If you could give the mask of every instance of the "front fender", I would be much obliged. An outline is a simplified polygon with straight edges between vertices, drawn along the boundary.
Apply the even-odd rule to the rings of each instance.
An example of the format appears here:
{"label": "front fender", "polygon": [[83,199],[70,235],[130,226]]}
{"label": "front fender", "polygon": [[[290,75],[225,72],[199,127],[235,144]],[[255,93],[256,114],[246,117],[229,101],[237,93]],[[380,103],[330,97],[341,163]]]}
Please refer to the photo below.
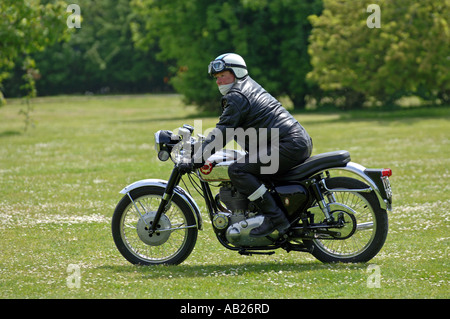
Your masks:
{"label": "front fender", "polygon": [[[176,186],[173,193],[179,195],[188,206],[189,206],[195,217],[198,229],[202,230],[202,219],[199,207],[198,206],[190,194],[185,191],[184,189],[179,186]],[[158,179],[146,179],[144,180],[137,181],[127,186],[120,191],[121,194],[127,194],[136,189],[141,187],[152,186],[161,187],[159,188],[165,189],[167,185],[167,181]]]}

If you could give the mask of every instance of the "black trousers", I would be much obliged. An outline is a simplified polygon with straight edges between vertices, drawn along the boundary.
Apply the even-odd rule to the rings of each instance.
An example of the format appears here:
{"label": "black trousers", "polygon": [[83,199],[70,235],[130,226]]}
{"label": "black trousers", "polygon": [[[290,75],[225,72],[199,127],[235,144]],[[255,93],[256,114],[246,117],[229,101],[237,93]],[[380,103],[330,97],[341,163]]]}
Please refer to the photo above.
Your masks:
{"label": "black trousers", "polygon": [[[237,162],[230,165],[228,170],[229,176],[233,184],[239,193],[248,196],[254,193],[262,184],[261,177],[268,177],[275,174],[282,174],[287,172],[293,167],[302,163],[311,156],[312,148],[312,141],[310,137],[304,138],[300,136],[290,136],[279,141],[279,147],[273,147],[269,150],[263,149],[256,152],[249,152],[245,157]],[[274,165],[274,162],[266,163],[268,152],[273,162],[278,160],[278,166],[275,173],[264,173],[264,168],[268,168],[270,165]]]}

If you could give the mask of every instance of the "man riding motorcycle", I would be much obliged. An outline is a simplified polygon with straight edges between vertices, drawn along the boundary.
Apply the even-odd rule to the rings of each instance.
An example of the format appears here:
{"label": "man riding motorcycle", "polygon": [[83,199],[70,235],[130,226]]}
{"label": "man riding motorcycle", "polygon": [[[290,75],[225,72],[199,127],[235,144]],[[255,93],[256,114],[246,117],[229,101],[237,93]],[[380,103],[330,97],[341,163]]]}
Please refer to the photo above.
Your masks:
{"label": "man riding motorcycle", "polygon": [[[222,139],[220,145],[224,146],[228,143],[226,130],[240,128],[245,129],[252,128],[256,129],[257,137],[255,141],[246,139],[242,141],[237,140],[238,144],[247,151],[245,158],[230,165],[228,173],[233,184],[238,192],[244,195],[259,208],[264,217],[264,221],[261,225],[250,232],[251,237],[261,237],[269,235],[276,229],[282,234],[289,228],[289,221],[270,193],[260,179],[265,174],[262,169],[266,163],[261,160],[261,155],[277,153],[278,157],[278,169],[275,174],[283,174],[293,167],[302,163],[312,154],[312,140],[300,123],[271,95],[248,75],[246,63],[242,57],[234,53],[227,53],[219,56],[209,64],[208,73],[216,78],[216,82],[222,95],[222,113],[215,128],[203,142],[199,150],[194,154],[193,161],[181,167],[184,172],[189,172],[204,165],[207,159],[204,155],[211,154],[211,145],[217,145],[216,137]],[[261,132],[275,132],[279,134],[266,134],[266,143],[261,143]],[[257,151],[254,153],[255,148],[250,147],[252,143],[258,143]]]}

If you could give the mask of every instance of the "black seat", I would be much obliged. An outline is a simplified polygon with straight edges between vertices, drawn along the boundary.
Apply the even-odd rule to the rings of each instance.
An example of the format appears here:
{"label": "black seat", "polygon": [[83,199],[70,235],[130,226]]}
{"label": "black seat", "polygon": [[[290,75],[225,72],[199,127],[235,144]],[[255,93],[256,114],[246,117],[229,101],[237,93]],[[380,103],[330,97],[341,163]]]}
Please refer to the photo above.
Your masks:
{"label": "black seat", "polygon": [[348,151],[343,150],[337,151],[324,153],[313,156],[309,158],[301,164],[294,167],[290,170],[284,174],[276,175],[271,178],[275,181],[281,182],[288,181],[292,181],[306,178],[328,168],[337,167],[341,167],[346,166],[347,163],[351,161],[350,155]]}

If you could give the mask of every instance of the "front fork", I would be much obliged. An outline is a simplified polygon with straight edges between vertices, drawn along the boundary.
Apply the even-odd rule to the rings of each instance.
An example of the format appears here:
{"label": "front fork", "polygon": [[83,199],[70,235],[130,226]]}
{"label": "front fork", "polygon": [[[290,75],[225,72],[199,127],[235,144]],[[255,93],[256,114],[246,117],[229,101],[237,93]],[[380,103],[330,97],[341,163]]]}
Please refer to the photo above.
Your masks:
{"label": "front fork", "polygon": [[175,166],[171,174],[161,201],[152,224],[149,229],[149,234],[153,234],[156,230],[160,219],[163,213],[165,212],[169,205],[174,192],[175,187],[179,184],[182,175],[179,170],[177,166]]}

